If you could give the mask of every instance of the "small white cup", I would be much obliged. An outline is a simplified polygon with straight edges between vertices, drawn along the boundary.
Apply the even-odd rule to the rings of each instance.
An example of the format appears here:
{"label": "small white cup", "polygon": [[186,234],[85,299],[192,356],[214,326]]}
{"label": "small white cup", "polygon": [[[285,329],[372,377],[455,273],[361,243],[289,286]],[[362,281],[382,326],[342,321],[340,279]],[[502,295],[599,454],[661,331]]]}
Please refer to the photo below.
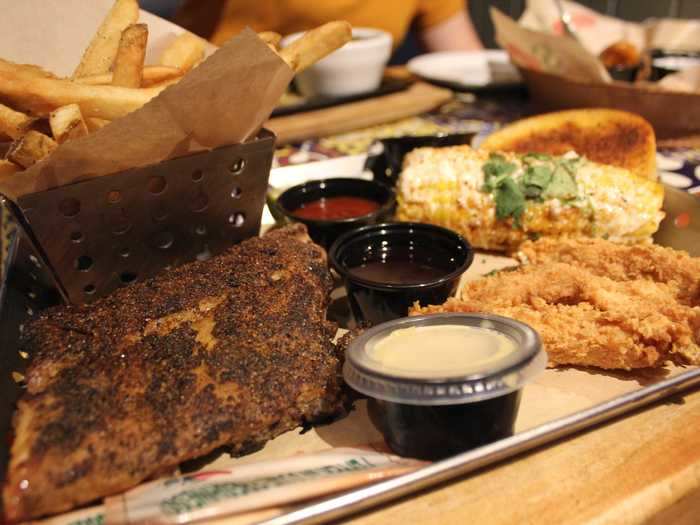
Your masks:
{"label": "small white cup", "polygon": [[[337,97],[348,96],[376,90],[380,86],[384,69],[391,55],[393,38],[390,33],[375,28],[353,28],[352,33],[354,39],[296,76],[296,85],[302,95],[308,97],[318,96]],[[280,44],[284,47],[300,37],[304,33],[295,33],[285,37]]]}

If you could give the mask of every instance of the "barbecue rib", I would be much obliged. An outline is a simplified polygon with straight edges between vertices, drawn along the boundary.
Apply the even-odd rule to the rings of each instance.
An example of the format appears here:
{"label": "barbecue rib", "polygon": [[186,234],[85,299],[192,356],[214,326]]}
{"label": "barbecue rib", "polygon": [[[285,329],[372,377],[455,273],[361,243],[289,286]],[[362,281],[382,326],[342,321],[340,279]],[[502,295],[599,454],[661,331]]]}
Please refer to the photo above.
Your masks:
{"label": "barbecue rib", "polygon": [[27,390],[14,417],[15,436],[4,494],[5,510],[8,520],[27,519],[61,511],[124,490],[183,461],[207,453],[225,444],[239,454],[295,427],[340,413],[343,407],[338,353],[331,341],[336,328],[325,319],[331,284],[323,250],[309,241],[302,225],[243,242],[223,255],[204,262],[195,262],[120,290],[88,306],[55,308],[27,327],[21,346],[34,356],[27,374]]}

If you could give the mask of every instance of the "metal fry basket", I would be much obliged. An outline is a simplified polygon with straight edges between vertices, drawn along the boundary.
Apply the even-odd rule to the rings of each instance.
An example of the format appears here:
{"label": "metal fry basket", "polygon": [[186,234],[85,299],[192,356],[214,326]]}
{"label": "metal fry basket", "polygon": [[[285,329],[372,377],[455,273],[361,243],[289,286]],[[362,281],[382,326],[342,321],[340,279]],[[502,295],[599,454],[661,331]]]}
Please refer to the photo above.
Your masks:
{"label": "metal fry basket", "polygon": [[148,278],[165,268],[219,253],[233,244],[258,233],[274,148],[274,135],[263,129],[256,139],[245,143],[227,146],[182,157],[24,196],[14,208],[15,217],[35,246],[27,260],[15,260],[15,265],[26,271],[31,283],[40,269],[48,270],[60,295],[69,302],[76,304],[89,302],[131,282]]}

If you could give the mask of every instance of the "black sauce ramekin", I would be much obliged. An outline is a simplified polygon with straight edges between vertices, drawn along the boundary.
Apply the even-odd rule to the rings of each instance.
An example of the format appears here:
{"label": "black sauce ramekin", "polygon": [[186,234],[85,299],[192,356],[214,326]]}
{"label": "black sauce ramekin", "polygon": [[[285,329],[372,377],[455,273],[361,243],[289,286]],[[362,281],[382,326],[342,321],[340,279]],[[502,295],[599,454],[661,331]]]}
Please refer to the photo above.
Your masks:
{"label": "black sauce ramekin", "polygon": [[[458,234],[448,229],[429,224],[404,222],[371,225],[353,230],[339,237],[329,250],[329,258],[332,266],[343,279],[352,313],[358,324],[375,324],[406,316],[409,308],[417,301],[422,305],[442,303],[455,292],[461,276],[473,262],[474,253],[468,242]],[[441,269],[445,272],[440,278],[418,283],[396,284],[371,281],[354,275],[351,269],[372,262],[393,260],[410,260],[410,261]]]}
{"label": "black sauce ramekin", "polygon": [[[330,179],[311,181],[291,187],[280,194],[273,205],[276,209],[276,215],[283,215],[288,222],[300,222],[306,225],[310,236],[313,241],[327,249],[341,234],[362,226],[384,221],[393,215],[396,205],[395,191],[382,183],[371,180],[352,178],[332,178]],[[361,216],[344,219],[327,220],[309,219],[295,216],[293,212],[303,205],[323,198],[338,197],[361,197],[376,202],[380,206],[375,211]]]}

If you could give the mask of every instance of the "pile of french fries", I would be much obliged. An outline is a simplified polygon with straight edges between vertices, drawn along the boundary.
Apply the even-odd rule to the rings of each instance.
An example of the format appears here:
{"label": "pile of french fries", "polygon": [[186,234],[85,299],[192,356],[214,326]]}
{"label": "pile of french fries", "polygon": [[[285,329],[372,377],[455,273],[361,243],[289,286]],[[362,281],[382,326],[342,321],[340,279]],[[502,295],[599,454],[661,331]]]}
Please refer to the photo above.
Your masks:
{"label": "pile of french fries", "polygon": [[[35,65],[17,64],[0,59],[0,143],[12,141],[0,165],[0,175],[11,174],[28,168],[48,155],[63,143],[86,135],[139,108],[171,84],[175,83],[205,58],[206,41],[188,32],[178,36],[163,52],[157,65],[144,65],[148,36],[148,26],[138,22],[139,14],[138,0],[116,0],[83,54],[79,64],[70,78],[61,78]],[[282,50],[278,50],[280,35],[271,32],[259,33],[259,37],[295,71],[299,71],[319,60],[351,39],[351,27],[345,22],[332,22],[313,30]]]}
{"label": "pile of french fries", "polygon": [[4,159],[0,160],[0,174],[12,173],[28,168],[51,153],[59,144],[83,136],[140,107],[167,86],[177,81],[204,58],[206,41],[190,33],[182,33],[162,53],[158,65],[144,66],[148,37],[148,25],[138,23],[139,7],[137,0],[116,0],[85,51],[79,64],[70,78],[61,78],[36,66],[16,64],[0,59],[0,102],[0,135],[0,141],[12,140]]}

